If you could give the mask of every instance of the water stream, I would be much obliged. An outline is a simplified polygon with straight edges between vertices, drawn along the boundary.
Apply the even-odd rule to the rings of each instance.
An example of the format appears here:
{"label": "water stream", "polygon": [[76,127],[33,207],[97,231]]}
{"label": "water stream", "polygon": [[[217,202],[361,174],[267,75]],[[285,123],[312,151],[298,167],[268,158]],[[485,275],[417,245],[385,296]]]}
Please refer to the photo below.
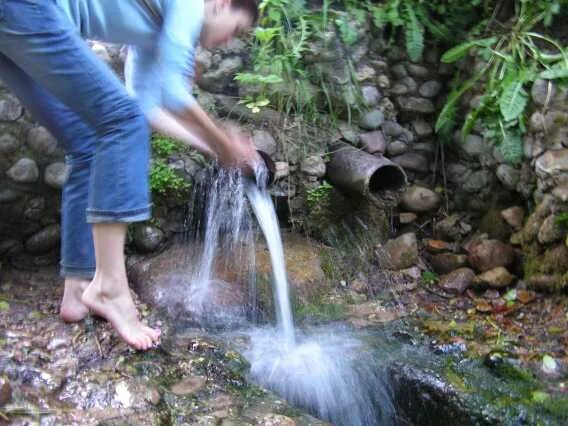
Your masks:
{"label": "water stream", "polygon": [[[367,346],[355,338],[348,329],[335,327],[321,328],[310,331],[296,329],[294,325],[280,229],[273,203],[265,184],[266,175],[262,170],[256,172],[256,179],[245,178],[238,174],[221,171],[208,185],[203,224],[205,241],[202,255],[194,272],[191,293],[192,310],[195,314],[202,315],[209,311],[212,285],[215,281],[214,272],[215,258],[243,252],[242,245],[249,246],[252,239],[249,213],[246,204],[247,198],[266,240],[270,253],[273,274],[273,291],[275,302],[277,322],[276,327],[264,327],[254,326],[240,331],[248,336],[248,345],[241,350],[251,364],[250,376],[252,380],[274,391],[292,403],[336,425],[391,425],[394,412],[391,395]],[[249,253],[239,262],[254,262]],[[224,337],[230,342],[237,332],[233,331]],[[254,283],[250,288],[254,294]]]}

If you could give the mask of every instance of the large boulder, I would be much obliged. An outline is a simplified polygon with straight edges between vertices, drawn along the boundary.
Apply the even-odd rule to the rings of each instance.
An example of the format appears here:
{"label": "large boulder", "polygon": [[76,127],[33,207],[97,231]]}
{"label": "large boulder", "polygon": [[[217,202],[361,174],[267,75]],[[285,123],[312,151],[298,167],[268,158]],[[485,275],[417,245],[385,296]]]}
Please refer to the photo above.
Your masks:
{"label": "large boulder", "polygon": [[440,196],[430,189],[416,185],[408,187],[408,188],[401,198],[401,202],[403,207],[413,212],[425,212],[437,208],[440,202]]}
{"label": "large boulder", "polygon": [[397,238],[389,240],[385,245],[383,250],[378,250],[378,260],[379,264],[382,268],[398,270],[408,268],[416,264],[418,260],[418,249],[416,235],[413,233],[406,233]]}
{"label": "large boulder", "polygon": [[494,239],[488,239],[474,242],[468,246],[468,261],[473,267],[482,272],[501,266],[505,267],[513,263],[515,259],[515,254],[513,248],[509,245]]}
{"label": "large boulder", "polygon": [[[321,248],[316,244],[308,240],[297,233],[287,232],[282,234],[284,249],[284,257],[289,284],[291,290],[300,302],[305,302],[316,301],[319,296],[329,287],[321,264],[320,255]],[[256,270],[257,278],[262,282],[266,282],[270,283],[272,280],[272,266],[270,258],[270,253],[266,245],[263,243],[256,248]]]}

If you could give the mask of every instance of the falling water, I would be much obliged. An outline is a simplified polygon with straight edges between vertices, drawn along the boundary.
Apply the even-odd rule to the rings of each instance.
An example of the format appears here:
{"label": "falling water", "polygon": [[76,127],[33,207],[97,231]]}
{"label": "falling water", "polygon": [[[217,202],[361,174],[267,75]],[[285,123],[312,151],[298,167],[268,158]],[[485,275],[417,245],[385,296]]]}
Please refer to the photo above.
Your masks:
{"label": "falling water", "polygon": [[256,217],[263,232],[269,249],[273,270],[275,305],[277,308],[277,316],[278,324],[283,334],[287,346],[292,347],[295,343],[295,336],[294,327],[289,295],[287,276],[285,267],[283,247],[278,220],[273,203],[267,190],[261,184],[257,186],[257,182],[262,182],[266,179],[262,171],[258,171],[256,181],[249,179],[247,180],[246,189],[246,193]]}
{"label": "falling water", "polygon": [[[231,312],[223,313],[221,308],[215,305],[215,291],[220,287],[229,287],[235,283],[224,283],[215,276],[215,268],[222,252],[224,263],[224,268],[245,276],[250,285],[254,285],[254,253],[252,219],[246,204],[243,180],[241,171],[211,168],[202,176],[194,193],[196,197],[193,201],[193,210],[198,210],[202,214],[197,214],[192,227],[197,233],[194,237],[195,241],[203,240],[202,251],[191,274],[191,284],[186,304],[199,320],[228,318],[235,315]],[[254,291],[249,292],[254,295]]]}
{"label": "falling water", "polygon": [[[192,277],[191,296],[189,301],[195,314],[205,317],[210,316],[215,261],[220,253],[234,261],[234,253],[244,253],[238,256],[241,266],[243,262],[254,265],[254,258],[249,251],[243,250],[244,241],[252,242],[252,235],[249,210],[246,205],[247,198],[262,230],[269,248],[273,272],[273,288],[278,326],[274,328],[254,328],[250,333],[250,345],[244,349],[244,354],[251,364],[251,378],[261,384],[272,389],[293,404],[303,407],[320,417],[337,425],[369,426],[376,425],[386,426],[392,424],[392,404],[390,394],[374,361],[368,355],[364,344],[351,336],[348,330],[328,327],[308,333],[295,330],[290,301],[281,235],[276,213],[266,185],[266,170],[258,170],[254,178],[244,178],[240,173],[220,170],[204,180],[205,186],[196,190],[205,198],[200,200],[204,223],[196,223],[197,229],[204,229],[204,248]],[[233,340],[230,334],[227,339]]]}

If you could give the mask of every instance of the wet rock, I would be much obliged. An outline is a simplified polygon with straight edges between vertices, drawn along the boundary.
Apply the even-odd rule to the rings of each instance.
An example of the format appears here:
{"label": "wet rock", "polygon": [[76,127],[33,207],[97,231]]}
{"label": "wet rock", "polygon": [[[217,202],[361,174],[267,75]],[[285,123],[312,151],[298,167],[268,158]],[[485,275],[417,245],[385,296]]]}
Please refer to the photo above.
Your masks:
{"label": "wet rock", "polygon": [[434,234],[437,238],[446,239],[454,241],[461,237],[464,232],[463,228],[460,226],[459,215],[455,214],[452,214],[439,221],[434,224]]}
{"label": "wet rock", "polygon": [[38,232],[30,237],[25,243],[25,247],[28,252],[35,254],[40,254],[48,252],[55,248],[59,245],[60,237],[60,228],[59,224],[54,224],[46,227],[42,229]]}
{"label": "wet rock", "polygon": [[1,135],[0,136],[0,154],[9,154],[13,153],[17,151],[20,145],[20,143],[17,138],[12,135],[6,133]]}
{"label": "wet rock", "polygon": [[459,163],[450,163],[447,167],[447,177],[450,182],[455,183],[460,183],[467,179],[471,173],[470,169],[464,165]]}
{"label": "wet rock", "polygon": [[19,191],[11,188],[4,188],[0,189],[0,203],[8,203],[16,200],[21,197],[22,193],[22,192]]}
{"label": "wet rock", "polygon": [[541,273],[537,273],[527,278],[525,278],[529,286],[536,290],[543,291],[549,291],[554,285],[555,280],[554,275]]}
{"label": "wet rock", "polygon": [[380,131],[375,131],[371,132],[360,134],[360,140],[364,150],[372,154],[379,153],[384,153],[386,146],[386,142],[383,133]]}
{"label": "wet rock", "polygon": [[430,262],[435,271],[440,274],[446,274],[463,267],[467,265],[467,256],[462,254],[446,253],[438,253],[431,256]]}
{"label": "wet rock", "polygon": [[297,423],[292,419],[286,416],[278,414],[269,414],[261,419],[257,424],[260,426],[295,426]]}
{"label": "wet rock", "polygon": [[253,142],[256,148],[267,153],[268,155],[273,156],[276,152],[277,148],[277,144],[275,140],[269,132],[261,130],[255,130],[253,133]]}
{"label": "wet rock", "polygon": [[568,149],[559,149],[557,150],[550,150],[536,160],[535,166],[535,170],[538,176],[542,178],[568,173]]}
{"label": "wet rock", "polygon": [[33,128],[28,131],[27,138],[27,144],[37,153],[41,155],[52,155],[56,151],[57,147],[57,141],[46,128],[39,126]]}
{"label": "wet rock", "polygon": [[429,71],[427,67],[420,65],[412,63],[408,63],[405,68],[409,71],[407,72],[414,77],[419,78],[427,78],[429,74]]}
{"label": "wet rock", "polygon": [[361,93],[364,106],[373,106],[377,105],[381,98],[381,95],[378,89],[374,86],[363,86],[361,89]]}
{"label": "wet rock", "polygon": [[222,93],[227,83],[232,77],[237,72],[243,67],[243,60],[239,57],[228,57],[221,61],[217,69],[209,71],[202,75],[198,82],[201,87],[210,92],[215,93]]}
{"label": "wet rock", "polygon": [[0,407],[2,407],[11,401],[12,395],[12,388],[8,380],[4,377],[0,378]]}
{"label": "wet rock", "polygon": [[391,156],[396,156],[405,153],[408,149],[408,145],[404,142],[399,140],[395,140],[388,145],[386,150],[388,155]]}
{"label": "wet rock", "polygon": [[381,75],[379,75],[377,79],[377,86],[381,89],[388,89],[391,87],[391,83],[389,77],[383,74]]}
{"label": "wet rock", "polygon": [[446,426],[455,425],[458,418],[460,426],[470,426],[481,424],[477,415],[467,408],[460,402],[455,387],[446,382],[438,375],[427,369],[421,369],[415,366],[399,362],[390,363],[387,370],[392,387],[393,396],[397,409],[397,415],[405,419],[408,424],[430,426]]}
{"label": "wet rock", "polygon": [[55,162],[46,167],[44,178],[45,182],[50,186],[57,189],[61,189],[65,183],[68,176],[67,169],[64,163],[60,162]]}
{"label": "wet rock", "polygon": [[39,170],[35,161],[29,158],[22,158],[11,167],[6,173],[6,175],[16,182],[21,183],[32,183],[37,181],[39,177]]}
{"label": "wet rock", "polygon": [[481,283],[486,284],[490,287],[496,289],[506,287],[514,282],[515,278],[506,268],[502,267],[496,267],[485,272],[475,277],[475,283]]}
{"label": "wet rock", "polygon": [[487,170],[482,170],[474,172],[470,175],[468,179],[464,182],[463,187],[465,191],[470,193],[474,193],[478,192],[482,190],[488,190],[491,186],[493,180],[493,176],[491,171]]}
{"label": "wet rock", "polygon": [[28,201],[25,207],[24,212],[24,218],[31,220],[38,220],[41,218],[45,208],[45,199],[42,197],[37,197]]}
{"label": "wet rock", "polygon": [[412,127],[414,131],[419,139],[430,136],[433,134],[433,126],[428,122],[424,120],[417,119],[412,122]]}
{"label": "wet rock", "polygon": [[368,82],[374,80],[376,76],[376,73],[375,69],[367,65],[362,65],[364,66],[359,67],[356,72],[356,77],[357,81],[361,83],[364,82]]}
{"label": "wet rock", "polygon": [[343,139],[344,139],[354,145],[356,145],[359,141],[359,133],[355,128],[354,126],[350,125],[347,123],[341,123],[339,126],[339,130]]}
{"label": "wet rock", "polygon": [[289,176],[290,172],[290,166],[288,162],[275,162],[275,180],[283,179],[284,178]]}
{"label": "wet rock", "polygon": [[170,388],[171,392],[177,395],[181,395],[185,396],[189,395],[193,395],[197,393],[205,387],[208,378],[201,376],[192,377],[186,378],[175,384]]}
{"label": "wet rock", "polygon": [[390,69],[390,70],[396,78],[401,79],[407,76],[409,74],[408,73],[404,64],[403,63],[399,63],[395,65]]}
{"label": "wet rock", "polygon": [[501,213],[501,215],[506,222],[515,230],[520,230],[522,227],[524,219],[524,211],[520,206],[516,206],[503,210]]}
{"label": "wet rock", "polygon": [[0,121],[15,121],[23,115],[24,111],[22,106],[16,97],[11,95],[5,95],[0,98]]}
{"label": "wet rock", "polygon": [[436,209],[440,203],[440,199],[439,195],[427,188],[416,185],[411,185],[406,191],[402,197],[401,202],[402,206],[412,212],[425,212],[431,210]]}
{"label": "wet rock", "polygon": [[538,79],[533,83],[531,90],[531,96],[533,100],[537,105],[544,106],[548,99],[553,99],[556,94],[556,88],[554,84],[548,80]]}
{"label": "wet rock", "polygon": [[417,218],[418,216],[414,213],[403,212],[399,214],[399,222],[402,224],[408,224],[414,222]]}
{"label": "wet rock", "polygon": [[405,112],[414,113],[431,114],[435,112],[435,107],[431,100],[423,98],[415,97],[397,97],[396,99],[399,106],[401,110]]}
{"label": "wet rock", "polygon": [[157,249],[163,241],[165,237],[163,232],[159,229],[151,225],[141,224],[135,226],[134,235],[133,234],[134,243],[137,249],[143,252],[151,252]]}
{"label": "wet rock", "polygon": [[431,80],[424,83],[420,86],[419,92],[421,96],[428,98],[433,98],[437,96],[440,92],[442,86],[440,82],[433,80]]}
{"label": "wet rock", "polygon": [[400,135],[404,132],[405,129],[398,123],[393,121],[385,121],[382,126],[382,130],[385,135],[391,137],[396,137]]}
{"label": "wet rock", "polygon": [[429,172],[429,162],[427,158],[420,154],[416,152],[407,152],[390,159],[405,169],[425,173]]}
{"label": "wet rock", "polygon": [[472,284],[475,277],[475,273],[472,269],[468,268],[460,268],[447,274],[441,276],[438,285],[447,292],[458,295],[461,294]]}
{"label": "wet rock", "polygon": [[568,202],[568,182],[556,186],[551,193],[559,200],[563,202]]}
{"label": "wet rock", "polygon": [[384,247],[386,256],[379,260],[379,264],[384,268],[398,270],[408,268],[414,265],[418,260],[418,249],[416,237],[415,233],[406,233],[395,239],[388,240]]}
{"label": "wet rock", "polygon": [[556,217],[554,214],[550,214],[544,221],[540,227],[537,235],[538,241],[542,244],[549,244],[559,240],[563,237],[565,233],[560,225],[556,221]]}
{"label": "wet rock", "polygon": [[[323,291],[327,288],[327,285],[320,258],[320,248],[300,235],[292,232],[284,232],[282,236],[283,238],[285,263],[289,281],[291,287],[295,290],[301,301],[313,300],[321,295]],[[271,280],[272,268],[268,249],[263,245],[257,246],[256,255],[256,271],[260,279]]]}
{"label": "wet rock", "polygon": [[474,134],[468,134],[462,139],[460,133],[456,133],[456,138],[459,145],[460,150],[465,153],[467,157],[472,158],[478,158],[480,154],[482,154],[484,150],[484,142],[482,137]]}
{"label": "wet rock", "polygon": [[529,120],[529,129],[533,132],[540,132],[544,131],[545,123],[545,119],[543,114],[539,111],[534,111]]}
{"label": "wet rock", "polygon": [[398,96],[405,95],[409,93],[410,91],[408,87],[405,84],[401,83],[397,83],[392,87],[391,92],[392,94]]}
{"label": "wet rock", "polygon": [[367,130],[374,130],[380,128],[384,121],[384,115],[382,111],[376,109],[374,110],[368,111],[363,114],[360,120],[360,127]]}
{"label": "wet rock", "polygon": [[[418,85],[416,81],[416,80],[409,76],[404,78],[399,82],[401,83],[408,88],[408,93],[412,94],[416,93],[418,89]],[[394,93],[394,89],[393,87],[393,91]]]}
{"label": "wet rock", "polygon": [[511,246],[498,240],[488,239],[489,240],[474,241],[469,247],[468,261],[473,267],[482,272],[501,266],[505,267],[511,264],[515,258],[514,250]]}
{"label": "wet rock", "polygon": [[326,170],[326,166],[324,161],[322,157],[318,155],[312,155],[302,160],[301,165],[301,171],[307,175],[310,176],[322,177],[325,176]]}
{"label": "wet rock", "polygon": [[500,164],[496,170],[496,174],[498,178],[501,182],[507,189],[514,190],[516,187],[520,179],[520,171],[511,166],[507,164]]}
{"label": "wet rock", "polygon": [[424,242],[424,246],[428,252],[433,253],[438,253],[450,250],[451,248],[451,244],[442,240],[428,239]]}

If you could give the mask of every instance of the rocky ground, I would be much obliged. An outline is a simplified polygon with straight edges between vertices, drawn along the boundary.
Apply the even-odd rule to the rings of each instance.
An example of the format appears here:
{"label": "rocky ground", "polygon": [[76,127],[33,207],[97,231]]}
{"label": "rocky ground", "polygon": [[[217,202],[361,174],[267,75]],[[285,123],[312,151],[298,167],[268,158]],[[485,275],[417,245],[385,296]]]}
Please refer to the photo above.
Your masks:
{"label": "rocky ground", "polygon": [[[239,354],[208,338],[199,331],[184,333],[184,337],[176,337],[166,323],[161,324],[165,334],[160,347],[145,354],[134,352],[119,340],[108,324],[93,317],[77,324],[65,324],[58,319],[57,313],[62,287],[54,267],[33,272],[1,271],[0,307],[0,424],[28,425],[93,424],[137,424],[240,425],[244,424],[267,425],[324,424],[316,419],[295,410],[269,392],[248,383],[245,377],[248,364]],[[146,305],[137,303],[142,314],[149,323],[160,324]]]}

